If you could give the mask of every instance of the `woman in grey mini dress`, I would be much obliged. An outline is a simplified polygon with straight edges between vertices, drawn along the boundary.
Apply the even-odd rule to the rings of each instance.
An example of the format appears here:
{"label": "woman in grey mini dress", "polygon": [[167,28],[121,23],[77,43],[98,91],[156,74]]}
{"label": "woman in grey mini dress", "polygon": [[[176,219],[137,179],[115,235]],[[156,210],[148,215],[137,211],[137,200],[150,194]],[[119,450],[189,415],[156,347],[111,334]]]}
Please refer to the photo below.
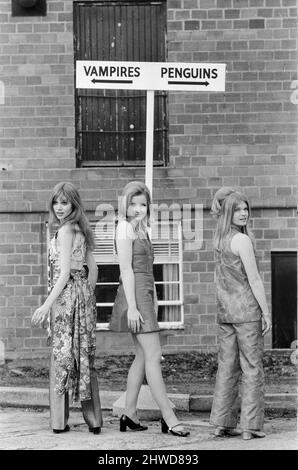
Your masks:
{"label": "woman in grey mini dress", "polygon": [[[264,419],[264,389],[263,354],[263,337],[271,327],[271,320],[266,301],[264,287],[257,268],[254,251],[254,238],[248,226],[250,211],[248,200],[244,195],[230,188],[222,188],[216,193],[212,206],[212,211],[217,217],[217,225],[215,233],[214,242],[216,256],[216,282],[219,330],[219,344],[218,367],[210,423],[216,426],[214,435],[218,437],[231,436],[241,434],[245,440],[255,437],[264,437],[263,427]],[[238,417],[238,387],[241,378],[241,409],[240,430],[236,429]]]}
{"label": "woman in grey mini dress", "polygon": [[132,182],[125,185],[119,210],[119,221],[116,231],[116,245],[120,268],[120,283],[117,293],[110,322],[110,330],[117,332],[131,332],[136,351],[135,358],[128,373],[125,410],[120,419],[120,431],[126,431],[127,427],[134,431],[142,431],[148,428],[140,424],[137,417],[137,403],[138,397],[145,373],[152,394],[162,413],[161,428],[162,432],[184,437],[189,434],[178,421],[173,411],[167,396],[161,370],[161,350],[157,317],[157,301],[153,275],[153,249],[148,234],[148,227],[150,215],[150,194],[148,189],[142,182]]}

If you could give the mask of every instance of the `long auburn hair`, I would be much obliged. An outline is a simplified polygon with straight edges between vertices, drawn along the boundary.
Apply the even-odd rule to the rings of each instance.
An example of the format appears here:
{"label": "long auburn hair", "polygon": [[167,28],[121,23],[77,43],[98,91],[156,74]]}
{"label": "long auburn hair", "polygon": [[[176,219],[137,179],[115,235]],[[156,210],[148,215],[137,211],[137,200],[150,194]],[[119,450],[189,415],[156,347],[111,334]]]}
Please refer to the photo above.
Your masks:
{"label": "long auburn hair", "polygon": [[235,210],[238,205],[242,202],[246,203],[248,210],[248,220],[246,225],[240,228],[240,231],[245,234],[248,235],[252,242],[254,249],[255,247],[255,239],[253,234],[249,226],[249,220],[251,213],[250,205],[247,198],[244,194],[235,191],[226,197],[223,201],[221,205],[221,209],[218,215],[217,224],[213,241],[215,249],[221,251],[225,249],[227,240],[232,231],[233,227],[232,221]]}
{"label": "long auburn hair", "polygon": [[[49,214],[50,212],[49,223],[50,227],[53,227],[53,225],[59,224],[60,227],[68,223],[72,225],[77,224],[79,227],[85,238],[86,244],[88,249],[92,250],[95,245],[92,230],[89,222],[85,214],[81,198],[76,188],[72,183],[68,182],[59,182],[53,189],[52,194],[49,201]],[[57,218],[54,211],[53,206],[59,196],[64,196],[67,202],[71,203],[72,209],[71,213],[65,218],[61,224]]]}
{"label": "long auburn hair", "polygon": [[134,196],[143,195],[146,197],[147,205],[147,213],[146,222],[147,226],[150,226],[150,213],[151,199],[150,192],[147,186],[143,182],[137,181],[132,181],[127,184],[123,189],[119,206],[119,210],[118,215],[119,221],[122,219],[127,220],[127,211],[129,207]]}

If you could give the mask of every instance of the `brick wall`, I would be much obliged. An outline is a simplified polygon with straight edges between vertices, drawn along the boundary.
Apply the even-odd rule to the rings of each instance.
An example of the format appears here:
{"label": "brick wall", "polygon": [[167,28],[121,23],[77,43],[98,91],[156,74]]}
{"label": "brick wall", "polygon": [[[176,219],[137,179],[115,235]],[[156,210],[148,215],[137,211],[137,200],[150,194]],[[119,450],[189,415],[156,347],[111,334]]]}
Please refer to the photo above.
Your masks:
{"label": "brick wall", "polygon": [[[213,279],[214,265],[211,241],[214,224],[208,211],[214,191],[222,185],[241,186],[253,204],[253,220],[262,275],[270,304],[271,282],[270,250],[296,249],[296,211],[297,105],[291,102],[292,84],[297,78],[297,57],[296,31],[297,15],[296,0],[168,0],[168,62],[222,62],[227,64],[226,93],[169,93],[170,147],[170,163],[168,168],[155,168],[154,173],[154,202],[204,204],[204,243],[201,251],[184,251],[185,330],[164,336],[164,348],[169,351],[190,349],[213,350],[216,346],[216,311]],[[57,181],[72,180],[81,192],[88,213],[92,216],[99,201],[116,203],[119,192],[129,179],[144,179],[144,170],[140,168],[80,169],[75,167],[75,142],[72,1],[47,1],[48,13],[46,17],[11,17],[11,0],[0,0],[0,52],[1,78],[5,88],[5,102],[0,107],[0,204],[1,334],[9,354],[23,356],[46,354],[44,332],[30,328],[30,316],[46,294],[45,245],[44,224],[50,190]],[[130,349],[129,339],[116,338],[110,333],[98,333],[98,352]],[[267,336],[266,344],[269,348],[272,340]]]}
{"label": "brick wall", "polygon": [[[0,38],[2,75],[2,79],[5,85],[5,104],[1,106],[1,164],[3,168],[11,169],[74,168],[74,92],[72,16],[72,1],[57,2],[47,1],[48,13],[46,17],[11,17],[11,0],[0,0],[1,34]],[[26,199],[31,200],[29,193]]]}
{"label": "brick wall", "polygon": [[292,81],[297,78],[297,48],[296,39],[297,9],[296,1],[272,0],[241,1],[195,0],[184,1],[172,0],[169,4],[168,26],[169,51],[168,60],[175,62],[183,61],[196,62],[223,62],[227,64],[227,80],[226,93],[204,94],[197,93],[171,94],[171,156],[174,166],[195,167],[199,168],[195,179],[190,178],[190,187],[201,187],[201,197],[210,198],[214,187],[224,184],[244,187],[254,204],[282,206],[291,204],[296,190],[295,166],[296,162],[297,108],[290,100]]}
{"label": "brick wall", "polygon": [[32,311],[36,306],[39,299],[45,293],[44,282],[46,278],[46,266],[44,253],[41,249],[44,242],[44,235],[41,231],[43,218],[40,214],[16,213],[1,214],[0,223],[0,273],[1,277],[0,290],[0,302],[2,314],[0,320],[2,335],[5,341],[6,349],[14,351],[30,351],[36,348],[36,353],[46,346],[45,339],[40,330],[31,328],[31,319]]}

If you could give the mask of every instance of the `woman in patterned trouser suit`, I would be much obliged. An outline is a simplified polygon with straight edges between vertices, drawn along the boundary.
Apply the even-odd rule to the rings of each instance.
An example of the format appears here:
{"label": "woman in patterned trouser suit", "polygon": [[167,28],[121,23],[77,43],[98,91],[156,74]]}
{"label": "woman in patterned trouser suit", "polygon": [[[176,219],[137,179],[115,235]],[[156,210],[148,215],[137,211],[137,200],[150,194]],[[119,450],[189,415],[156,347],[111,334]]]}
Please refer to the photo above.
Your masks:
{"label": "woman in patterned trouser suit", "polygon": [[[216,193],[212,206],[212,211],[217,217],[217,225],[215,233],[214,242],[216,256],[216,283],[219,331],[219,344],[218,369],[210,421],[216,428],[214,433],[215,437],[234,436],[242,433],[242,437],[246,440],[255,437],[264,437],[263,427],[264,419],[264,389],[263,354],[263,337],[271,327],[271,320],[265,296],[264,288],[257,268],[254,251],[254,238],[248,226],[250,212],[249,203],[244,195],[230,188],[222,188]],[[238,386],[241,376],[241,409],[240,430],[236,429],[238,416]]]}
{"label": "woman in patterned trouser suit", "polygon": [[[50,242],[50,260],[52,275],[51,292],[42,306],[35,311],[32,318],[32,325],[42,325],[47,320],[49,340],[52,345],[52,349],[50,369],[50,403],[51,425],[54,433],[59,433],[69,431],[68,421],[69,411],[68,392],[71,387],[73,401],[81,401],[82,410],[84,419],[92,433],[99,434],[102,426],[102,418],[96,372],[94,368],[94,362],[96,342],[95,334],[96,316],[96,307],[94,291],[97,279],[97,266],[92,254],[93,242],[92,233],[87,219],[84,213],[80,197],[75,187],[70,183],[61,183],[56,184],[50,200],[50,223],[59,223],[59,228]],[[84,268],[85,263],[88,267],[88,277]]]}

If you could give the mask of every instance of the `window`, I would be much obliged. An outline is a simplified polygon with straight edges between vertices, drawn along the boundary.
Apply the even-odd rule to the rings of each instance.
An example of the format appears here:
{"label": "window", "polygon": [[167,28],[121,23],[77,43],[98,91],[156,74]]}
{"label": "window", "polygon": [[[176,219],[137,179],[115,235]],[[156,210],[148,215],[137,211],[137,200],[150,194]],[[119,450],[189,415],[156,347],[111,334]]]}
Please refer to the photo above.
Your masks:
{"label": "window", "polygon": [[12,17],[23,17],[42,16],[46,16],[47,9],[47,5],[46,0],[12,0],[11,7]]}
{"label": "window", "polygon": [[[181,227],[180,223],[170,224],[161,222],[152,227],[152,241],[154,249],[154,275],[159,307],[158,312],[158,320],[161,329],[182,328],[184,319],[183,312],[182,256],[182,240]],[[108,224],[106,233],[101,233],[95,228],[97,223],[93,223],[96,243],[96,247],[94,253],[99,269],[98,283],[96,288],[97,308],[97,329],[108,329],[108,324],[112,310],[114,301],[119,283],[118,281],[120,272],[114,243],[115,231],[115,224]]]}
{"label": "window", "polygon": [[[166,58],[166,26],[167,16],[165,1],[153,2],[126,2],[95,1],[93,2],[74,2],[74,60],[130,61],[163,62]],[[130,90],[75,89],[76,128],[76,150],[78,166],[139,166],[145,164],[146,106],[146,91]],[[167,92],[155,92],[154,141],[154,165],[163,165],[167,164],[168,144]]]}

